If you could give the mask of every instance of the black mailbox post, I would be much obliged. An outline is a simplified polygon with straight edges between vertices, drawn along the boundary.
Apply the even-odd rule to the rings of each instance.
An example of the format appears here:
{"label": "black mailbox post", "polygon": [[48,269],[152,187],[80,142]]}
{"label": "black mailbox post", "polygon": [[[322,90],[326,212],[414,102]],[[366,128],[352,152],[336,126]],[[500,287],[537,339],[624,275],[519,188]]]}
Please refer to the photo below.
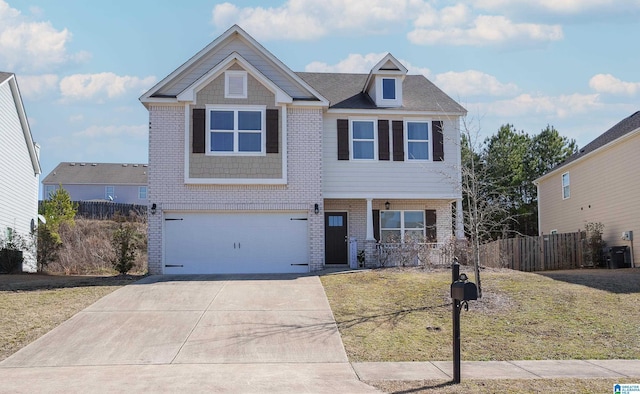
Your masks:
{"label": "black mailbox post", "polygon": [[453,327],[453,382],[457,384],[461,382],[460,369],[461,360],[460,351],[460,311],[463,306],[468,310],[468,301],[478,299],[478,291],[477,287],[473,282],[469,282],[467,276],[459,273],[460,266],[456,258],[454,260],[452,271],[451,298],[453,299],[452,307]]}

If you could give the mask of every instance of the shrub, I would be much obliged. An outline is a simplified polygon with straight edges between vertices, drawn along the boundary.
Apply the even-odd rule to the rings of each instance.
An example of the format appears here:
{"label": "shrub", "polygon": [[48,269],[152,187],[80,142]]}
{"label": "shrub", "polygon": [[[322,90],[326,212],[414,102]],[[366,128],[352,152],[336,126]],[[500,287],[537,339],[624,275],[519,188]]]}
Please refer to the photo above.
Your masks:
{"label": "shrub", "polygon": [[111,261],[114,269],[123,275],[129,272],[133,268],[136,257],[137,245],[137,239],[139,235],[133,225],[128,223],[126,224],[120,223],[119,227],[113,233],[111,244],[114,250],[114,256]]}

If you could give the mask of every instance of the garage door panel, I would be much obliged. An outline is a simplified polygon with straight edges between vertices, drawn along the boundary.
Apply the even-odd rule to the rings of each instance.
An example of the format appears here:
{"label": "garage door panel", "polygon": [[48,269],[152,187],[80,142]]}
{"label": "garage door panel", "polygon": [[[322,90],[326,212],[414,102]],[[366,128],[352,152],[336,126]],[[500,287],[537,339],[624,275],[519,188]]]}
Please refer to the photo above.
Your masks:
{"label": "garage door panel", "polygon": [[164,246],[165,274],[225,273],[296,273],[308,272],[308,226],[305,213],[288,212],[240,213],[187,213],[174,212],[165,214],[164,233],[165,235]]}

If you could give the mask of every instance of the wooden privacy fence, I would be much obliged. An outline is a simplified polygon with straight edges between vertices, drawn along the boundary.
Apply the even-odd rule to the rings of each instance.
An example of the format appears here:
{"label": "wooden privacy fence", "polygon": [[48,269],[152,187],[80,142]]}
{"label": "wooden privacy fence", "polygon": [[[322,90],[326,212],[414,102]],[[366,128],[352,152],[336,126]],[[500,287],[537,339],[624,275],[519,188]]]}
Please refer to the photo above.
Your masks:
{"label": "wooden privacy fence", "polygon": [[77,201],[77,215],[89,219],[112,219],[115,215],[127,217],[133,215],[146,216],[147,207],[143,205],[121,203],[94,201]]}
{"label": "wooden privacy fence", "polygon": [[583,249],[585,233],[577,232],[575,233],[553,234],[534,237],[522,237],[497,240],[480,246],[480,263],[486,267],[503,268],[509,268],[515,270],[530,272],[535,271],[567,269],[579,268],[584,265],[584,253]]}
{"label": "wooden privacy fence", "polygon": [[[89,219],[98,219],[96,220],[112,219],[116,216],[121,216],[128,217],[132,215],[146,216],[147,209],[146,205],[131,204],[123,203],[118,203],[107,201],[75,201],[74,203],[77,207],[77,216]],[[39,202],[41,208],[42,201]]]}

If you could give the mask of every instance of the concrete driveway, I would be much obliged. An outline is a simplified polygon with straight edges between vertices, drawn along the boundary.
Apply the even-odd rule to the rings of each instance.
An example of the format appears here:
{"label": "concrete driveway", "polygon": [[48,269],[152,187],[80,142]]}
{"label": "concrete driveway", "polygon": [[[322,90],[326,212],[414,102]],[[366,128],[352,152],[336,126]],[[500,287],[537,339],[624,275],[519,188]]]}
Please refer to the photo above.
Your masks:
{"label": "concrete driveway", "polygon": [[0,363],[0,392],[182,392],[287,393],[373,393],[375,389],[360,382],[348,361],[323,288],[317,276],[277,275],[244,276],[152,276],[118,290],[103,298],[34,342]]}

